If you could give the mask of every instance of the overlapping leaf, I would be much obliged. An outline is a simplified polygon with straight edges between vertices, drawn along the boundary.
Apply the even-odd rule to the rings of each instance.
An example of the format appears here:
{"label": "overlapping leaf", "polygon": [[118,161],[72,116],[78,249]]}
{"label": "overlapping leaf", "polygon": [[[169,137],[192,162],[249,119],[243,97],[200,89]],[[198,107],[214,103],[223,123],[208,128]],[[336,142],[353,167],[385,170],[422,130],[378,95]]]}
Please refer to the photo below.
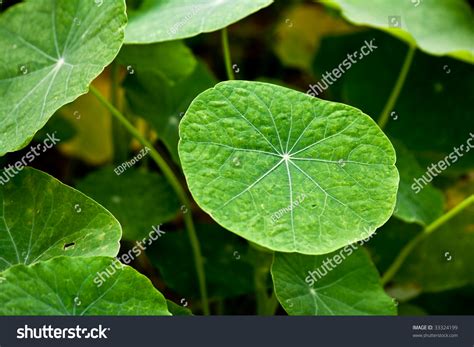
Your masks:
{"label": "overlapping leaf", "polygon": [[123,238],[129,240],[141,240],[149,234],[153,227],[166,222],[174,218],[179,210],[180,206],[177,198],[169,184],[162,176],[133,168],[128,169],[119,176],[114,172],[114,168],[108,166],[91,174],[78,184],[78,189],[102,204],[112,212],[120,222],[123,228]]}
{"label": "overlapping leaf", "polygon": [[[170,315],[165,298],[156,290],[148,279],[127,265],[122,267],[111,265],[115,258],[103,257],[79,258],[59,257],[48,261],[40,262],[29,266],[23,265],[15,266],[0,274],[3,278],[0,282],[0,315],[75,315],[79,316],[92,315]],[[107,277],[98,275],[107,271],[112,275]]]}
{"label": "overlapping leaf", "polygon": [[394,303],[390,297],[386,295],[381,284],[377,271],[364,250],[356,250],[357,245],[349,246],[330,254],[319,256],[312,256],[297,254],[288,254],[276,253],[272,267],[272,275],[278,300],[290,315],[393,315],[397,312]]}
{"label": "overlapping leaf", "polygon": [[126,30],[125,43],[150,43],[168,41],[192,37],[202,33],[215,31],[226,27],[267,6],[271,4],[274,0],[239,0],[238,2],[231,0],[197,1],[193,0],[145,0],[138,9],[129,13],[130,20]]}
{"label": "overlapping leaf", "polygon": [[121,227],[117,220],[106,210],[91,199],[71,188],[66,186],[50,176],[34,169],[26,168],[5,184],[0,185],[0,202],[2,206],[0,217],[0,271],[17,264],[29,264],[62,255],[69,256],[115,256],[119,249],[119,241],[121,237]]}
{"label": "overlapping leaf", "polygon": [[219,223],[229,230],[255,243],[274,250],[312,254],[324,254],[366,237],[387,220],[393,212],[399,176],[395,166],[395,152],[390,142],[370,118],[357,109],[341,104],[324,101],[283,87],[257,82],[232,81],[218,84],[195,99],[180,124],[179,154],[188,185],[197,203]]}
{"label": "overlapping leaf", "polygon": [[399,142],[395,142],[395,146],[397,153],[397,167],[400,173],[400,183],[397,198],[397,204],[394,213],[394,215],[403,220],[409,222],[415,222],[425,226],[432,222],[443,214],[444,204],[444,198],[442,192],[435,188],[429,184],[426,186],[422,185],[421,187],[417,185],[416,180],[420,180],[421,176],[426,175],[424,170],[420,167],[414,156]]}
{"label": "overlapping leaf", "polygon": [[[105,1],[99,6],[93,1],[72,0],[68,1],[46,0],[30,0],[10,8],[0,16],[0,97],[0,116],[1,122],[0,155],[16,150],[26,145],[37,131],[42,127],[57,109],[87,92],[88,85],[114,58],[122,45],[124,34],[123,29],[126,23],[125,4],[123,0]],[[27,18],[28,25],[24,25]]]}
{"label": "overlapping leaf", "polygon": [[126,80],[124,84],[126,91],[126,96],[131,108],[134,113],[143,117],[148,121],[158,133],[159,138],[163,141],[175,161],[179,164],[178,149],[177,150],[179,137],[178,127],[182,117],[192,101],[198,94],[215,85],[217,81],[213,75],[203,63],[199,63],[188,77],[173,83],[163,76],[169,73],[164,71],[160,74],[147,75],[143,79],[138,72],[137,77],[129,76]]}

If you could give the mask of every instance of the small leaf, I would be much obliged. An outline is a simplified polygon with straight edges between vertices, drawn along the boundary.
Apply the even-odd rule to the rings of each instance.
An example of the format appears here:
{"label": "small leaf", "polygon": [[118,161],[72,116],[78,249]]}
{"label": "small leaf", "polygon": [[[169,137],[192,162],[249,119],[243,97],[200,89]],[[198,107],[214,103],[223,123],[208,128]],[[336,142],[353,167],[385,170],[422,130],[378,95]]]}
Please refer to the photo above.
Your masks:
{"label": "small leaf", "polygon": [[190,75],[196,67],[197,62],[191,50],[181,41],[175,41],[149,45],[128,45],[123,47],[118,57],[118,61],[127,67],[129,72],[128,79],[135,79],[146,80],[159,77],[170,83],[176,83]]}
{"label": "small leaf", "polygon": [[419,179],[426,172],[419,165],[415,157],[399,142],[394,142],[397,153],[397,165],[400,175],[400,183],[397,198],[397,204],[394,213],[395,216],[409,223],[415,222],[421,225],[425,226],[432,222],[437,218],[443,214],[444,204],[444,198],[442,192],[430,185],[420,187],[415,183],[415,179]]}
{"label": "small leaf", "polygon": [[217,31],[228,26],[269,5],[272,4],[273,0],[239,0],[237,4],[234,0],[224,0],[201,2],[197,2],[193,0],[145,0],[137,10],[133,11],[129,11],[129,23],[126,29],[125,43],[129,44],[134,43],[150,43],[175,40],[192,37],[202,33]]}
{"label": "small leaf", "polygon": [[383,290],[377,271],[364,250],[355,250],[351,245],[333,253],[320,256],[312,256],[297,254],[288,254],[276,253],[271,270],[277,297],[285,310],[291,315],[396,315],[396,308],[393,301]]}
{"label": "small leaf", "polygon": [[[59,257],[45,262],[40,262],[29,266],[21,265],[15,266],[0,274],[4,279],[0,284],[0,315],[57,315],[62,316],[121,315],[125,316],[136,315],[169,315],[165,298],[153,286],[148,279],[129,266],[120,267],[111,265],[117,259],[105,257],[79,258]],[[100,272],[112,275],[101,283],[99,275]]]}
{"label": "small leaf", "polygon": [[467,1],[461,0],[446,0],[442,1],[430,0],[399,1],[387,0],[371,1],[370,10],[361,2],[357,0],[330,0],[323,3],[341,7],[343,15],[350,21],[356,24],[370,26],[384,30],[408,42],[414,42],[425,52],[436,55],[444,55],[448,54],[459,59],[474,63],[474,54],[472,40],[474,36],[474,27],[472,23],[472,12]]}
{"label": "small leaf", "polygon": [[[69,256],[114,256],[118,253],[121,234],[121,228],[118,222],[108,211],[91,199],[76,190],[65,185],[48,175],[37,170],[25,167],[21,172],[5,184],[0,185],[0,202],[3,208],[0,217],[0,271],[16,264],[29,264],[62,255]],[[2,179],[7,175],[3,174]]]}
{"label": "small leaf", "polygon": [[201,208],[227,229],[253,242],[273,250],[311,254],[323,254],[367,237],[389,218],[394,209],[399,178],[395,164],[395,152],[390,142],[373,121],[359,110],[346,105],[324,101],[289,89],[264,83],[239,81],[223,82],[198,96],[193,102],[180,125],[179,154],[190,191]]}
{"label": "small leaf", "polygon": [[1,132],[0,147],[0,156],[25,146],[37,132],[60,107],[72,101],[82,94],[86,93],[89,83],[114,59],[123,42],[123,29],[126,23],[125,4],[123,0],[113,1],[106,1],[99,7],[92,1],[73,0],[67,1],[45,0],[30,0],[12,7],[0,15],[0,66],[0,94],[2,98],[0,105]]}
{"label": "small leaf", "polygon": [[141,240],[148,235],[154,226],[170,221],[176,216],[180,208],[180,204],[174,192],[162,175],[132,168],[127,168],[120,176],[114,172],[114,168],[108,166],[91,174],[78,184],[78,189],[93,198],[111,211],[121,223],[123,230],[123,238],[129,240]]}

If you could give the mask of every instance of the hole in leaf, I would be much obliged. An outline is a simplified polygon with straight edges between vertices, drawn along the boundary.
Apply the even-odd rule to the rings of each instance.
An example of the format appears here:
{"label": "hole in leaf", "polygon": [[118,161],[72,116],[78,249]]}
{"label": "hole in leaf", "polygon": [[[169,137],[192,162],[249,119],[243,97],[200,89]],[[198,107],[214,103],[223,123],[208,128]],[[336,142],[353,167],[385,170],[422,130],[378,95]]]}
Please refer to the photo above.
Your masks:
{"label": "hole in leaf", "polygon": [[65,244],[63,248],[64,250],[68,250],[74,248],[75,244],[75,242],[73,242]]}

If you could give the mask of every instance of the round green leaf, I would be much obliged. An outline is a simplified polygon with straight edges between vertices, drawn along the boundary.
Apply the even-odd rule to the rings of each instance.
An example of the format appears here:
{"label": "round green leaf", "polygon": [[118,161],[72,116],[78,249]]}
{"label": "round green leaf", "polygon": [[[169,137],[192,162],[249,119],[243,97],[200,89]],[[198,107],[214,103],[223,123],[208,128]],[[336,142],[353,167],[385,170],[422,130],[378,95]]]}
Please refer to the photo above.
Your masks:
{"label": "round green leaf", "polygon": [[275,254],[274,261],[271,271],[278,300],[289,315],[396,315],[396,308],[392,299],[385,293],[380,281],[377,270],[364,250],[357,250],[355,245],[346,247],[333,253],[321,256],[312,256],[297,254],[285,254],[279,253]]}
{"label": "round green leaf", "polygon": [[[75,315],[79,316],[90,315],[170,315],[165,298],[153,286],[148,279],[129,266],[115,268],[111,264],[116,259],[107,257],[78,258],[59,257],[48,261],[37,263],[29,266],[17,265],[0,274],[3,279],[0,283],[0,315]],[[106,272],[107,268],[111,274],[114,269],[114,274],[99,286],[97,279],[97,272]]]}
{"label": "round green leaf", "polygon": [[0,16],[0,94],[2,98],[0,105],[1,132],[0,147],[0,155],[19,149],[26,145],[37,131],[42,128],[57,109],[87,92],[88,86],[116,56],[122,44],[126,22],[125,5],[123,0],[101,2],[100,6],[93,1],[73,0],[66,1],[52,0],[30,0],[10,8]]}
{"label": "round green leaf", "polygon": [[350,21],[359,25],[367,25],[381,29],[410,43],[416,43],[422,51],[436,55],[444,55],[448,54],[459,59],[474,63],[474,50],[473,43],[474,31],[472,11],[467,1],[463,0],[414,0],[410,1],[372,0],[368,9],[365,3],[358,0],[332,0],[330,1],[317,1],[341,8],[344,16]]}
{"label": "round green leaf", "polygon": [[0,217],[0,271],[16,264],[29,264],[62,255],[71,256],[115,256],[119,250],[119,241],[121,237],[121,228],[119,223],[108,211],[91,199],[76,190],[65,185],[45,173],[26,167],[22,172],[0,187],[0,202],[2,206]]}
{"label": "round green leaf", "polygon": [[238,2],[231,0],[224,0],[195,2],[195,0],[145,0],[141,6],[135,11],[130,11],[129,16],[129,23],[126,29],[125,38],[125,44],[135,43],[142,44],[174,40],[192,37],[202,33],[211,32],[219,30],[226,27],[271,4],[274,0],[239,0]]}
{"label": "round green leaf", "polygon": [[193,102],[180,125],[179,155],[190,190],[199,206],[227,229],[249,240],[272,250],[310,254],[324,254],[369,236],[392,215],[395,204],[399,177],[395,165],[395,152],[390,142],[370,117],[347,105],[325,101],[286,88],[264,83],[240,81],[223,82],[198,96]]}
{"label": "round green leaf", "polygon": [[108,166],[91,174],[78,184],[78,189],[96,200],[112,212],[121,223],[123,230],[123,238],[129,240],[140,240],[148,236],[152,227],[169,221],[175,217],[180,209],[179,201],[174,192],[163,176],[158,174],[130,168],[119,176],[114,173],[114,168]]}

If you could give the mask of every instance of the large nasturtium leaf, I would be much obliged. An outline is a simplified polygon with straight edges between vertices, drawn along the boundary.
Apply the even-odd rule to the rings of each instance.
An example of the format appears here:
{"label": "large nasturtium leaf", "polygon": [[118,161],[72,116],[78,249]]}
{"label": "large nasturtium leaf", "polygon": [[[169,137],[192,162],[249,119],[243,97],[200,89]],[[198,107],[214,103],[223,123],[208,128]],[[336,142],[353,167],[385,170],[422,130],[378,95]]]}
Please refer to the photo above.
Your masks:
{"label": "large nasturtium leaf", "polygon": [[[210,297],[232,297],[249,293],[254,290],[253,269],[248,251],[248,244],[236,236],[213,224],[197,224],[197,232],[201,245],[204,262],[208,292]],[[158,268],[166,284],[175,291],[189,299],[198,297],[199,293],[198,281],[196,276],[195,265],[190,244],[187,235],[183,230],[176,232],[168,232],[151,246],[147,251],[148,256],[154,266]],[[225,273],[233,275],[224,277]]]}
{"label": "large nasturtium leaf", "polygon": [[114,256],[118,253],[121,234],[121,227],[117,220],[108,211],[91,199],[76,190],[65,185],[48,175],[34,169],[26,168],[4,185],[0,185],[0,202],[2,206],[0,218],[0,271],[16,264],[29,264],[62,255],[69,256]]}
{"label": "large nasturtium leaf", "polygon": [[414,181],[425,174],[425,170],[420,167],[414,155],[407,150],[402,144],[398,142],[394,142],[397,154],[397,165],[400,175],[400,182],[397,197],[397,202],[394,213],[395,216],[407,222],[415,222],[425,226],[432,222],[437,218],[443,214],[444,204],[444,198],[442,192],[435,188],[431,184],[419,186]]}
{"label": "large nasturtium leaf", "polygon": [[202,33],[217,31],[230,25],[271,4],[274,0],[241,0],[237,1],[231,0],[205,1],[187,0],[144,0],[142,4],[137,10],[129,11],[129,23],[126,29],[125,36],[125,44],[135,43],[140,44],[168,41],[192,37]]}
{"label": "large nasturtium leaf", "polygon": [[23,3],[13,6],[0,16],[0,79],[0,114],[1,124],[0,155],[22,148],[59,108],[87,92],[89,83],[113,60],[122,45],[124,34],[123,30],[126,23],[125,4],[123,0],[111,1],[104,1],[100,7],[93,1],[72,0],[68,1],[44,0],[29,0]]}
{"label": "large nasturtium leaf", "polygon": [[[97,315],[170,315],[166,301],[162,294],[156,290],[148,279],[129,266],[115,267],[111,265],[115,259],[107,257],[75,258],[66,257],[57,258],[27,266],[23,265],[15,266],[1,273],[3,279],[0,283],[0,315],[70,315],[74,316]],[[107,269],[111,275],[99,277],[98,273],[107,273]]]}
{"label": "large nasturtium leaf", "polygon": [[334,253],[318,256],[276,253],[271,271],[278,300],[289,315],[396,315],[396,308],[392,299],[385,293],[380,281],[378,272],[365,251],[356,249],[357,245],[348,246]]}
{"label": "large nasturtium leaf", "polygon": [[133,112],[138,115],[146,119],[153,127],[157,131],[159,139],[164,142],[167,148],[170,152],[174,161],[179,163],[178,150],[178,127],[182,117],[192,101],[196,96],[205,90],[212,87],[218,82],[209,70],[203,63],[199,62],[190,75],[176,83],[171,83],[168,78],[163,77],[158,74],[151,76],[149,74],[143,77],[131,75],[127,77],[124,84],[126,92],[126,97]]}
{"label": "large nasturtium leaf", "polygon": [[394,209],[399,178],[395,163],[395,152],[390,142],[370,117],[350,106],[321,100],[286,88],[260,82],[231,81],[219,84],[203,93],[195,99],[180,124],[179,154],[188,185],[197,203],[219,223],[227,229],[253,242],[273,250],[311,254],[327,253],[368,236],[389,218]]}
{"label": "large nasturtium leaf", "polygon": [[357,0],[333,0],[329,1],[318,1],[341,8],[344,16],[350,21],[356,24],[372,26],[388,32],[410,43],[416,43],[422,51],[436,55],[444,55],[448,54],[454,57],[474,63],[474,48],[473,43],[474,31],[472,11],[468,2],[464,0],[421,0],[409,1],[375,0],[371,1],[369,10],[364,2]]}
{"label": "large nasturtium leaf", "polygon": [[108,166],[91,174],[78,184],[78,189],[94,199],[110,210],[121,223],[123,230],[123,238],[129,240],[140,240],[147,236],[154,226],[167,222],[175,217],[180,208],[179,201],[171,187],[161,175],[134,168],[130,168],[120,175],[115,174],[113,167]]}

